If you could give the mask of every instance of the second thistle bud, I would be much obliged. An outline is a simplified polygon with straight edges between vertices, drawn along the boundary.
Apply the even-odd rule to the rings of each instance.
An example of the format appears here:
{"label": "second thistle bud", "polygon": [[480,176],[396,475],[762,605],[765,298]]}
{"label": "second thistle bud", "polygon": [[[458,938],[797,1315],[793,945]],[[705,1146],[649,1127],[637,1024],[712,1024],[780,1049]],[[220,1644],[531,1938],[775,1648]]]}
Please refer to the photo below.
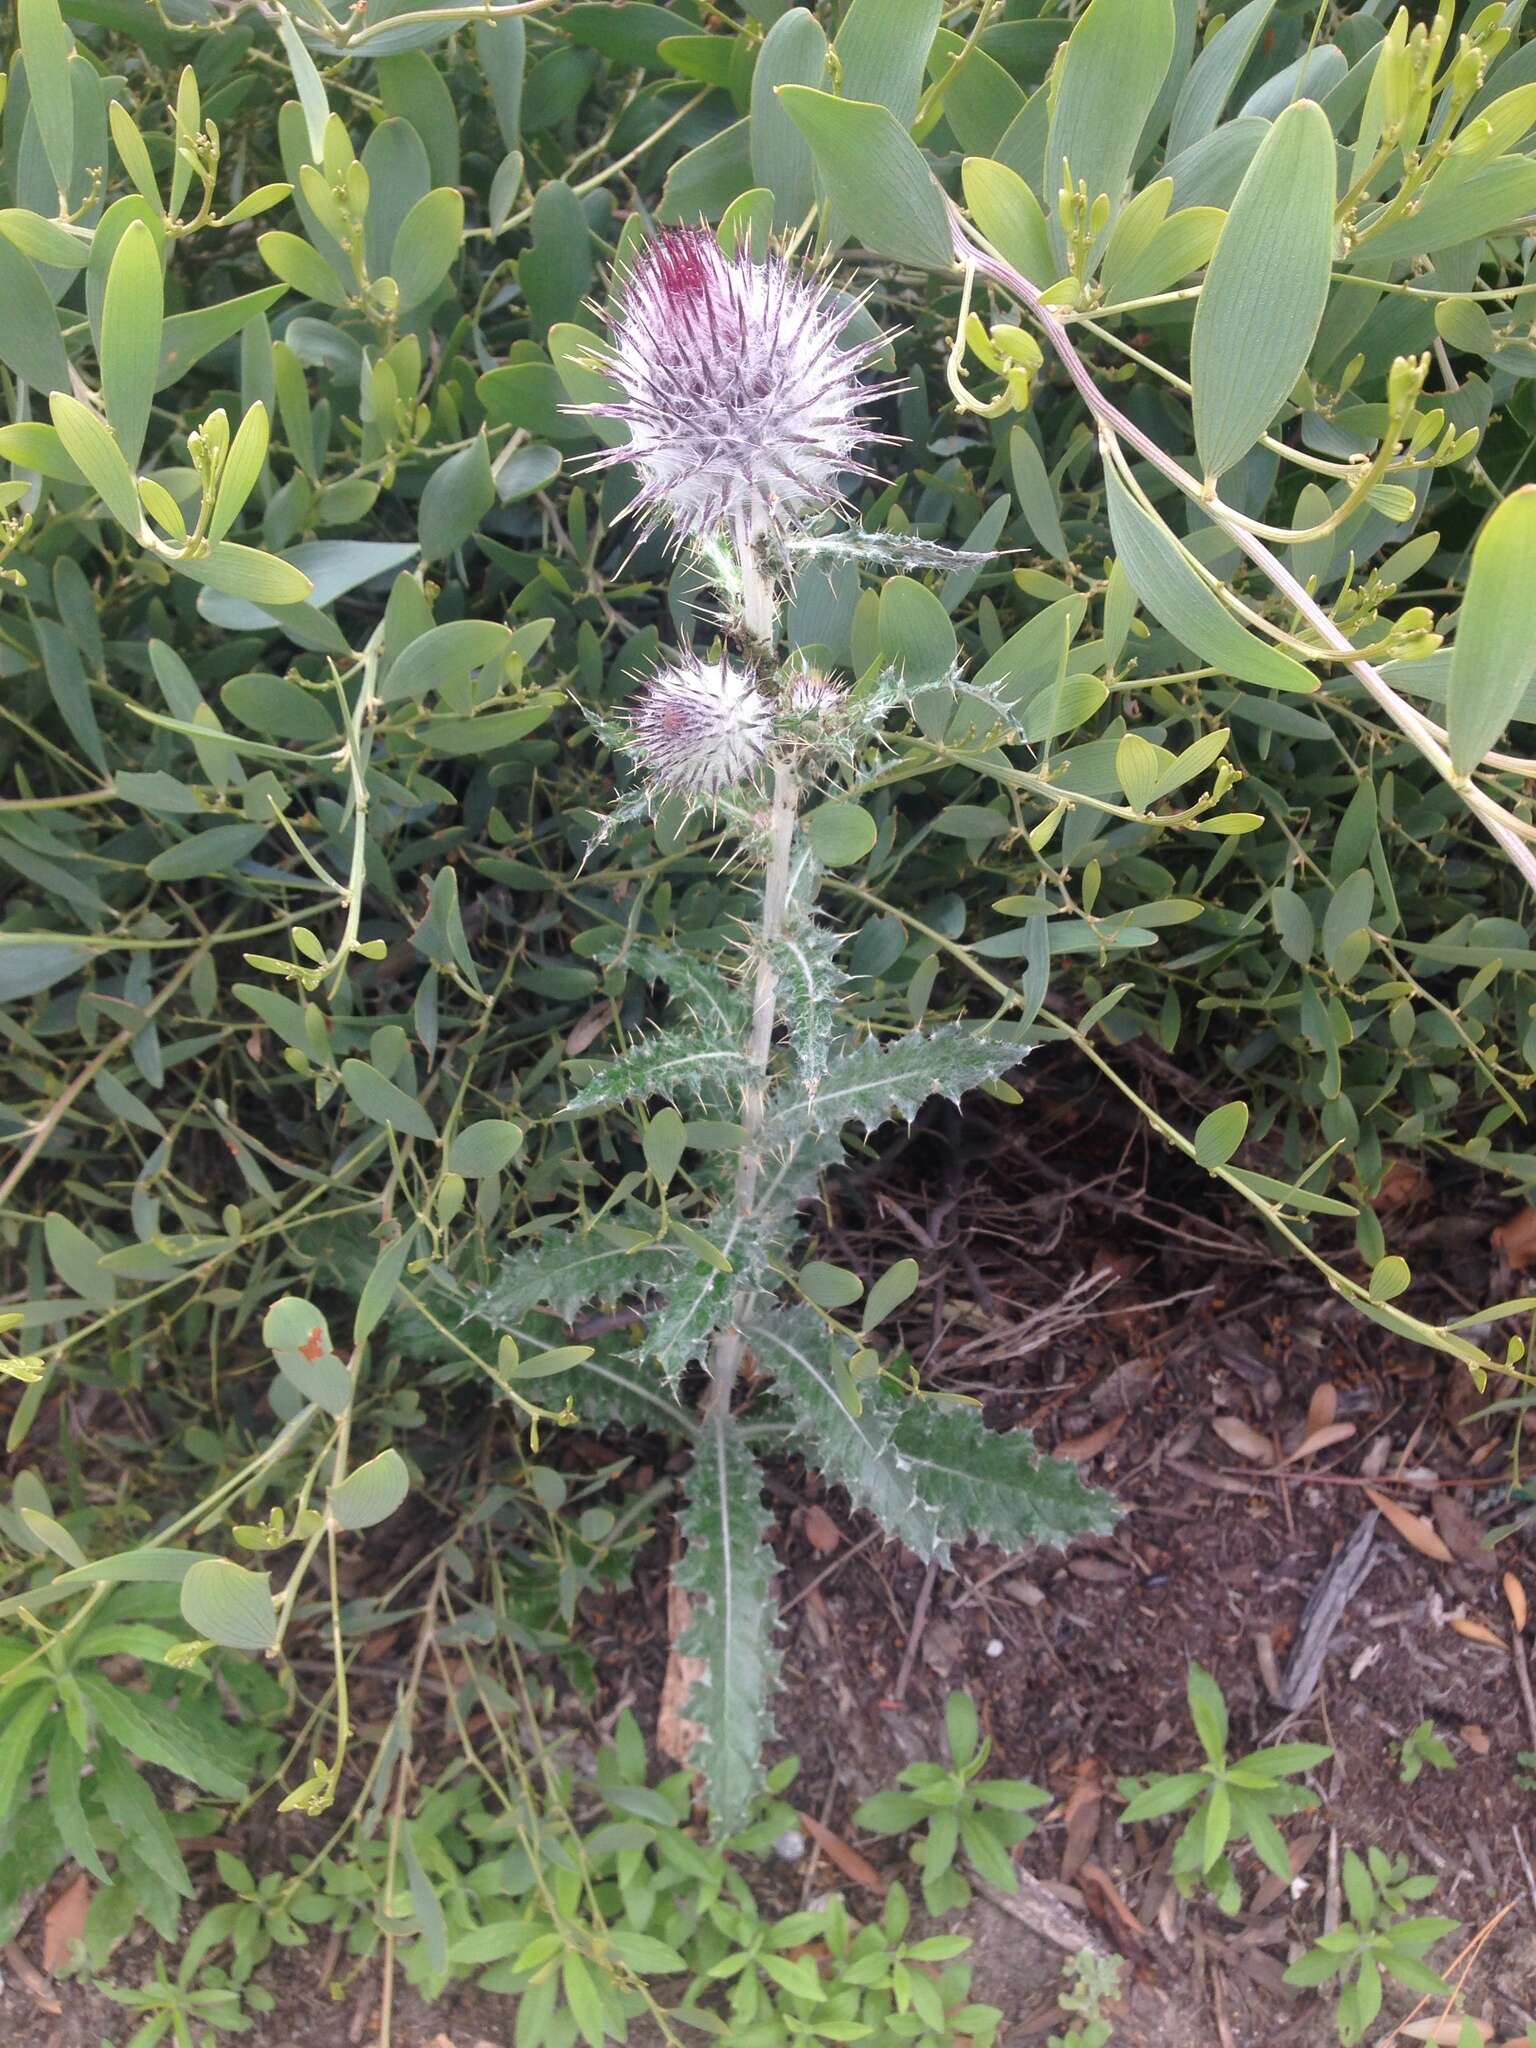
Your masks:
{"label": "second thistle bud", "polygon": [[724,658],[707,664],[684,654],[657,672],[646,685],[630,710],[628,748],[661,793],[708,797],[751,780],[768,753],[773,731],[773,709],[750,675]]}

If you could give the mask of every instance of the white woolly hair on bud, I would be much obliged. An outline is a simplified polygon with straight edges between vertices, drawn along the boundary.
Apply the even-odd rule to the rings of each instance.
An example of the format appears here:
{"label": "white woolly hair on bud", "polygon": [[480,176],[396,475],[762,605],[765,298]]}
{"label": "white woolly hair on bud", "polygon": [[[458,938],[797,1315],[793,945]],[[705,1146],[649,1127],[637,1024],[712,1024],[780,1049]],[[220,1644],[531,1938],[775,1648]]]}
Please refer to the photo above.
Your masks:
{"label": "white woolly hair on bud", "polygon": [[768,753],[773,734],[773,710],[750,673],[724,658],[705,663],[690,654],[677,655],[645,684],[628,713],[628,749],[662,792],[708,797],[752,779]]}
{"label": "white woolly hair on bud", "polygon": [[593,458],[598,465],[630,462],[641,480],[636,508],[649,525],[668,523],[686,539],[698,541],[726,529],[741,546],[761,531],[796,531],[809,517],[840,501],[839,479],[848,472],[869,473],[854,451],[876,438],[860,408],[888,387],[860,381],[882,343],[838,344],[854,308],[776,249],[760,262],[743,249],[728,257],[705,227],[664,228],[635,261],[612,317],[612,339],[602,368],[624,391],[623,402],[579,408],[625,422],[630,441]]}
{"label": "white woolly hair on bud", "polygon": [[846,694],[842,687],[817,671],[805,670],[786,679],[782,695],[782,709],[791,716],[798,718],[816,718],[829,716],[844,705]]}

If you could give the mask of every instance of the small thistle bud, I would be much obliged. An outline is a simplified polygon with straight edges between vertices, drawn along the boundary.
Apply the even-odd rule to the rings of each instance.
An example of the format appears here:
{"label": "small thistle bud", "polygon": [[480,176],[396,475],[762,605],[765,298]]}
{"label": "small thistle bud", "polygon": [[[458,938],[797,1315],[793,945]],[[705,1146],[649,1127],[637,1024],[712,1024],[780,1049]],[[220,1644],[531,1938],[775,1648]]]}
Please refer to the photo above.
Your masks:
{"label": "small thistle bud", "polygon": [[806,671],[789,678],[783,692],[783,709],[790,716],[797,719],[826,718],[843,706],[845,693],[840,686],[815,671]]}
{"label": "small thistle bud", "polygon": [[772,708],[749,674],[724,659],[706,664],[684,655],[659,672],[646,684],[629,715],[629,749],[661,790],[707,797],[750,779],[767,754],[772,734]]}
{"label": "small thistle bud", "polygon": [[826,287],[775,252],[759,263],[744,251],[727,257],[706,228],[665,229],[637,259],[614,317],[613,340],[603,367],[624,391],[624,403],[589,408],[627,423],[630,441],[596,458],[599,463],[630,462],[640,476],[639,510],[652,522],[668,521],[683,537],[701,541],[726,529],[740,542],[765,526],[791,528],[838,499],[839,476],[862,468],[853,451],[874,436],[858,410],[874,391],[859,379],[879,344],[837,345],[851,312]]}

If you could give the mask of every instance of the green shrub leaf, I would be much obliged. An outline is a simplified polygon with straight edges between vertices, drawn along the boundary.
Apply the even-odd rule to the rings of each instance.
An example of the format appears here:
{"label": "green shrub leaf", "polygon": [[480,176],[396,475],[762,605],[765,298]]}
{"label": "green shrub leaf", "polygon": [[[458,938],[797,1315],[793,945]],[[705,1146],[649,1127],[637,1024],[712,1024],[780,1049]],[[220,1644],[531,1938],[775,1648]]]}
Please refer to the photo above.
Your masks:
{"label": "green shrub leaf", "polygon": [[1269,427],[1306,366],[1328,296],[1333,237],[1336,148],[1326,115],[1313,102],[1299,101],[1286,108],[1260,146],[1239,187],[1209,262],[1195,320],[1190,352],[1195,438],[1205,477],[1217,478],[1243,457]]}
{"label": "green shrub leaf", "polygon": [[1446,715],[1452,765],[1457,774],[1468,775],[1496,744],[1536,675],[1536,493],[1536,485],[1527,484],[1503,500],[1487,518],[1476,540],[1452,656]]}
{"label": "green shrub leaf", "polygon": [[276,1645],[277,1613],[267,1576],[223,1560],[205,1559],[193,1565],[181,1582],[180,1601],[182,1616],[194,1633],[226,1648],[265,1652]]}
{"label": "green shrub leaf", "polygon": [[948,269],[953,261],[953,247],[944,197],[921,152],[885,105],[840,98],[805,86],[785,84],[778,89],[780,101],[807,140],[843,237],[853,236],[880,255],[932,269]]}
{"label": "green shrub leaf", "polygon": [[409,1490],[409,1471],[399,1453],[391,1447],[351,1471],[329,1494],[329,1511],[338,1528],[351,1531],[367,1529],[393,1515],[404,1501]]}

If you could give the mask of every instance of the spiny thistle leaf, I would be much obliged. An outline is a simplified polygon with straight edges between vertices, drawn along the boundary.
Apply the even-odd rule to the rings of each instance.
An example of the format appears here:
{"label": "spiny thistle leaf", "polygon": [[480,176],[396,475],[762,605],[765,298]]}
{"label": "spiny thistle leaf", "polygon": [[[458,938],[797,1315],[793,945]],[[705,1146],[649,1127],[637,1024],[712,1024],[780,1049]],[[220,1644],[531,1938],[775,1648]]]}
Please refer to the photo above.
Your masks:
{"label": "spiny thistle leaf", "polygon": [[981,566],[996,558],[997,552],[957,549],[913,535],[881,531],[870,533],[858,528],[842,528],[834,531],[791,534],[784,541],[785,554],[793,561],[849,561],[900,569],[935,568],[954,569]]}
{"label": "spiny thistle leaf", "polygon": [[675,1006],[687,1012],[702,1031],[735,1037],[744,1036],[750,1017],[750,1006],[743,992],[712,962],[689,953],[678,946],[664,946],[645,939],[631,944],[622,955],[623,964],[651,986],[661,982],[667,987],[670,1008]]}
{"label": "spiny thistle leaf", "polygon": [[939,1512],[920,1497],[894,1446],[895,1427],[902,1413],[899,1403],[876,1388],[862,1387],[861,1413],[852,1413],[844,1396],[855,1393],[847,1376],[843,1346],[809,1308],[796,1307],[754,1320],[746,1329],[747,1343],[758,1365],[771,1375],[795,1423],[795,1434],[805,1455],[825,1477],[843,1486],[854,1504],[870,1511],[888,1533],[898,1537],[921,1558],[947,1560],[948,1547],[941,1533]]}
{"label": "spiny thistle leaf", "polygon": [[676,1270],[676,1255],[670,1246],[644,1244],[634,1249],[617,1248],[604,1238],[567,1231],[554,1231],[540,1245],[521,1248],[506,1259],[499,1277],[469,1304],[468,1312],[499,1328],[509,1328],[539,1308],[567,1321],[590,1303],[609,1306],[662,1285]]}
{"label": "spiny thistle leaf", "polygon": [[1084,1485],[1074,1465],[1042,1455],[1028,1431],[990,1432],[976,1411],[944,1407],[932,1399],[900,1400],[877,1386],[854,1387],[846,1372],[841,1343],[809,1309],[796,1308],[750,1324],[747,1339],[759,1366],[772,1373],[805,1456],[921,1558],[947,1563],[950,1543],[974,1537],[1010,1550],[1062,1545],[1074,1536],[1106,1530],[1114,1524],[1113,1499]]}
{"label": "spiny thistle leaf", "polygon": [[[887,671],[867,690],[853,695],[850,705],[870,732],[880,729],[895,710],[910,708],[920,697],[942,694],[985,712],[995,737],[1003,738],[1018,731],[1018,715],[1003,686],[978,682],[954,667],[940,677],[912,684],[899,671]],[[967,744],[983,745],[987,728],[984,724]]]}
{"label": "spiny thistle leaf", "polygon": [[705,1361],[713,1338],[728,1314],[735,1284],[731,1275],[697,1260],[663,1288],[660,1302],[648,1319],[643,1352],[660,1364],[670,1387],[676,1388],[687,1365]]}
{"label": "spiny thistle leaf", "polygon": [[761,1750],[773,1731],[768,1701],[778,1682],[779,1657],[770,1645],[778,1616],[769,1590],[776,1563],[769,1539],[770,1519],[761,1505],[761,1474],[728,1414],[716,1414],[699,1445],[690,1479],[690,1500],[679,1518],[686,1545],[675,1579],[693,1602],[692,1619],[677,1646],[681,1655],[699,1659],[705,1670],[690,1692],[684,1711],[700,1728],[697,1754],[716,1831],[729,1834],[745,1825],[762,1781]]}
{"label": "spiny thistle leaf", "polygon": [[[968,1090],[1002,1075],[1025,1057],[1030,1047],[1003,1027],[993,1030],[976,1024],[952,1023],[913,1032],[886,1044],[872,1039],[836,1059],[827,1077],[802,1107],[817,1129],[835,1129],[850,1122],[868,1131],[898,1117],[910,1121],[920,1104],[932,1094],[957,1102]],[[786,1096],[784,1112],[794,1107]]]}
{"label": "spiny thistle leaf", "polygon": [[837,991],[846,979],[836,968],[834,956],[838,942],[836,935],[806,923],[786,933],[769,955],[778,979],[778,1003],[787,1023],[799,1075],[809,1091],[814,1093],[829,1069],[837,1019]]}
{"label": "spiny thistle leaf", "polygon": [[753,1219],[761,1242],[763,1270],[774,1254],[782,1260],[795,1236],[798,1210],[819,1197],[823,1172],[840,1163],[845,1155],[839,1135],[814,1128],[804,1088],[797,1083],[792,1090],[777,1089],[770,1112],[773,1142],[767,1150],[758,1185]]}
{"label": "spiny thistle leaf", "polygon": [[691,1101],[714,1107],[732,1098],[732,1092],[749,1073],[749,1064],[739,1043],[721,1043],[717,1035],[691,1030],[662,1031],[601,1066],[579,1089],[562,1114],[566,1117],[582,1116],[626,1103],[659,1096],[675,1103]]}
{"label": "spiny thistle leaf", "polygon": [[893,1447],[921,1496],[936,1514],[942,1536],[949,1541],[975,1537],[1012,1552],[1030,1547],[1061,1548],[1074,1537],[1112,1529],[1118,1512],[1112,1495],[1085,1485],[1075,1464],[1040,1452],[1030,1432],[1019,1427],[1002,1433],[987,1428],[978,1410],[923,1399],[906,1403],[896,1427]]}

